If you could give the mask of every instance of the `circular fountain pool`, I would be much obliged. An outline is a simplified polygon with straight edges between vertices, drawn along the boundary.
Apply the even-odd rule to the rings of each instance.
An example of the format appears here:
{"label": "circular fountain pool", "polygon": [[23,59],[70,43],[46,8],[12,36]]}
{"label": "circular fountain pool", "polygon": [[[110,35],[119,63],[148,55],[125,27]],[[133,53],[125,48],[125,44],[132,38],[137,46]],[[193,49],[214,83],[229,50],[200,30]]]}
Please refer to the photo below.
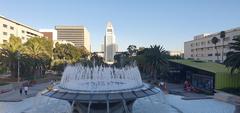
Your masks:
{"label": "circular fountain pool", "polygon": [[159,93],[160,89],[148,84],[142,82],[141,76],[137,66],[135,65],[127,66],[123,68],[105,67],[100,66],[92,67],[87,67],[80,64],[70,65],[65,68],[62,78],[59,84],[55,85],[52,90],[43,93],[43,95],[48,96],[54,98],[61,99],[69,101],[72,105],[74,113],[86,113],[102,113],[127,113],[132,111],[132,106],[135,100],[139,98],[145,97]]}

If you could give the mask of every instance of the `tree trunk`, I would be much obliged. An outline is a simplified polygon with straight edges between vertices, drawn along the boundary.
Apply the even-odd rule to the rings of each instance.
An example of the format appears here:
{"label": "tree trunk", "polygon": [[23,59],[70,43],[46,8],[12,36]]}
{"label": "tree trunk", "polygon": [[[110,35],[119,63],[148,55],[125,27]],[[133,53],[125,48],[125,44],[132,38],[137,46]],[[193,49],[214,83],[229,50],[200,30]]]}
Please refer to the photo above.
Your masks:
{"label": "tree trunk", "polygon": [[18,74],[17,76],[17,67],[15,62],[12,62],[10,65],[11,76],[17,78]]}
{"label": "tree trunk", "polygon": [[215,44],[215,48],[217,55],[217,59],[219,62],[219,56],[218,51],[216,46]]}

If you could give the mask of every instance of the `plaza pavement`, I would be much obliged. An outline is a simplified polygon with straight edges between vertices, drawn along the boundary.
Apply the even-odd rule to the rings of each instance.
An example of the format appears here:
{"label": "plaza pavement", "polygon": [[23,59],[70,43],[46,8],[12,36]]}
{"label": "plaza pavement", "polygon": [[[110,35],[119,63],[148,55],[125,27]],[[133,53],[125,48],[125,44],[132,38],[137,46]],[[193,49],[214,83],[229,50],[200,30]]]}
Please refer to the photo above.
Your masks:
{"label": "plaza pavement", "polygon": [[169,93],[183,96],[182,100],[191,100],[208,99],[213,99],[224,102],[231,104],[235,106],[235,113],[240,113],[240,96],[235,95],[227,93],[222,91],[216,90],[216,93],[213,95],[209,95],[193,93],[184,91],[183,89],[183,85],[169,83],[168,86],[168,91]]}
{"label": "plaza pavement", "polygon": [[24,92],[24,90],[21,96],[19,92],[19,88],[15,88],[12,90],[8,92],[0,94],[0,102],[18,102],[23,100],[24,99],[35,96],[41,91],[44,89],[45,89],[51,84],[48,82],[46,83],[42,83],[34,85],[31,87],[29,87],[28,94],[29,95],[25,95]]}

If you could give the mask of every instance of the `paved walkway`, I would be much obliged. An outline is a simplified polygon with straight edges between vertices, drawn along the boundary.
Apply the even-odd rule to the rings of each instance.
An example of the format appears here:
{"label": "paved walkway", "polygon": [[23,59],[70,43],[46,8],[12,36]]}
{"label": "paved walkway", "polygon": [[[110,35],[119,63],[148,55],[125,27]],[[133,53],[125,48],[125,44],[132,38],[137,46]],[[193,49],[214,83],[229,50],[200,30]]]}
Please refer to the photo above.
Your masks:
{"label": "paved walkway", "polygon": [[168,85],[168,90],[169,88],[168,92],[171,94],[174,94],[184,96],[182,99],[186,100],[203,99],[214,99],[224,102],[234,105],[235,105],[236,109],[235,108],[235,113],[240,113],[240,96],[233,95],[222,91],[217,90],[215,94],[213,95],[197,94],[198,93],[187,92],[183,90],[183,85],[178,84],[174,84],[170,83]]}
{"label": "paved walkway", "polygon": [[20,89],[15,89],[11,91],[6,93],[0,94],[0,102],[16,102],[21,101],[26,98],[32,97],[36,95],[41,91],[46,88],[47,88],[47,86],[51,83],[40,83],[42,84],[37,84],[31,87],[29,87],[28,94],[29,95],[24,95],[24,91],[22,95],[20,95],[19,90]]}
{"label": "paved walkway", "polygon": [[180,95],[184,97],[182,99],[187,100],[191,100],[206,99],[211,99],[214,97],[211,95],[207,95],[199,93],[188,92],[183,89],[183,85],[178,84],[174,84],[170,83],[168,85],[168,93],[171,94]]}

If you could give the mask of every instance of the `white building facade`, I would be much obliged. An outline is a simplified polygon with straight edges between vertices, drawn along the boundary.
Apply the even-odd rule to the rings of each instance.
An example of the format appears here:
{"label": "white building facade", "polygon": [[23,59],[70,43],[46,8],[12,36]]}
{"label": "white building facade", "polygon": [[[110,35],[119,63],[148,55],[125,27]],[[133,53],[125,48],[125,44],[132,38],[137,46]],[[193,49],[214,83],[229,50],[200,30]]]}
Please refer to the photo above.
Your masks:
{"label": "white building facade", "polygon": [[115,55],[117,51],[116,38],[114,33],[114,29],[111,22],[108,22],[107,25],[106,31],[104,39],[104,61],[109,64],[115,63],[114,62],[114,55]]}
{"label": "white building facade", "polygon": [[[225,30],[225,38],[220,38],[220,32],[209,34],[203,34],[195,36],[194,35],[194,39],[190,41],[184,42],[184,58],[187,59],[201,60],[205,61],[214,62],[218,62],[222,63],[226,58],[226,54],[230,51],[229,44],[230,43],[234,41],[232,39],[239,35],[240,35],[240,27],[238,28],[231,29],[229,30]],[[215,49],[215,44],[213,44],[211,40],[212,40],[213,37],[217,37],[219,40],[217,44]]]}
{"label": "white building facade", "polygon": [[29,38],[34,37],[43,37],[43,34],[39,32],[39,31],[32,28],[28,26],[23,24],[7,18],[2,16],[0,16],[0,44],[5,43],[3,42],[8,42],[11,35],[13,35],[17,37],[21,38],[22,42],[25,43]]}

